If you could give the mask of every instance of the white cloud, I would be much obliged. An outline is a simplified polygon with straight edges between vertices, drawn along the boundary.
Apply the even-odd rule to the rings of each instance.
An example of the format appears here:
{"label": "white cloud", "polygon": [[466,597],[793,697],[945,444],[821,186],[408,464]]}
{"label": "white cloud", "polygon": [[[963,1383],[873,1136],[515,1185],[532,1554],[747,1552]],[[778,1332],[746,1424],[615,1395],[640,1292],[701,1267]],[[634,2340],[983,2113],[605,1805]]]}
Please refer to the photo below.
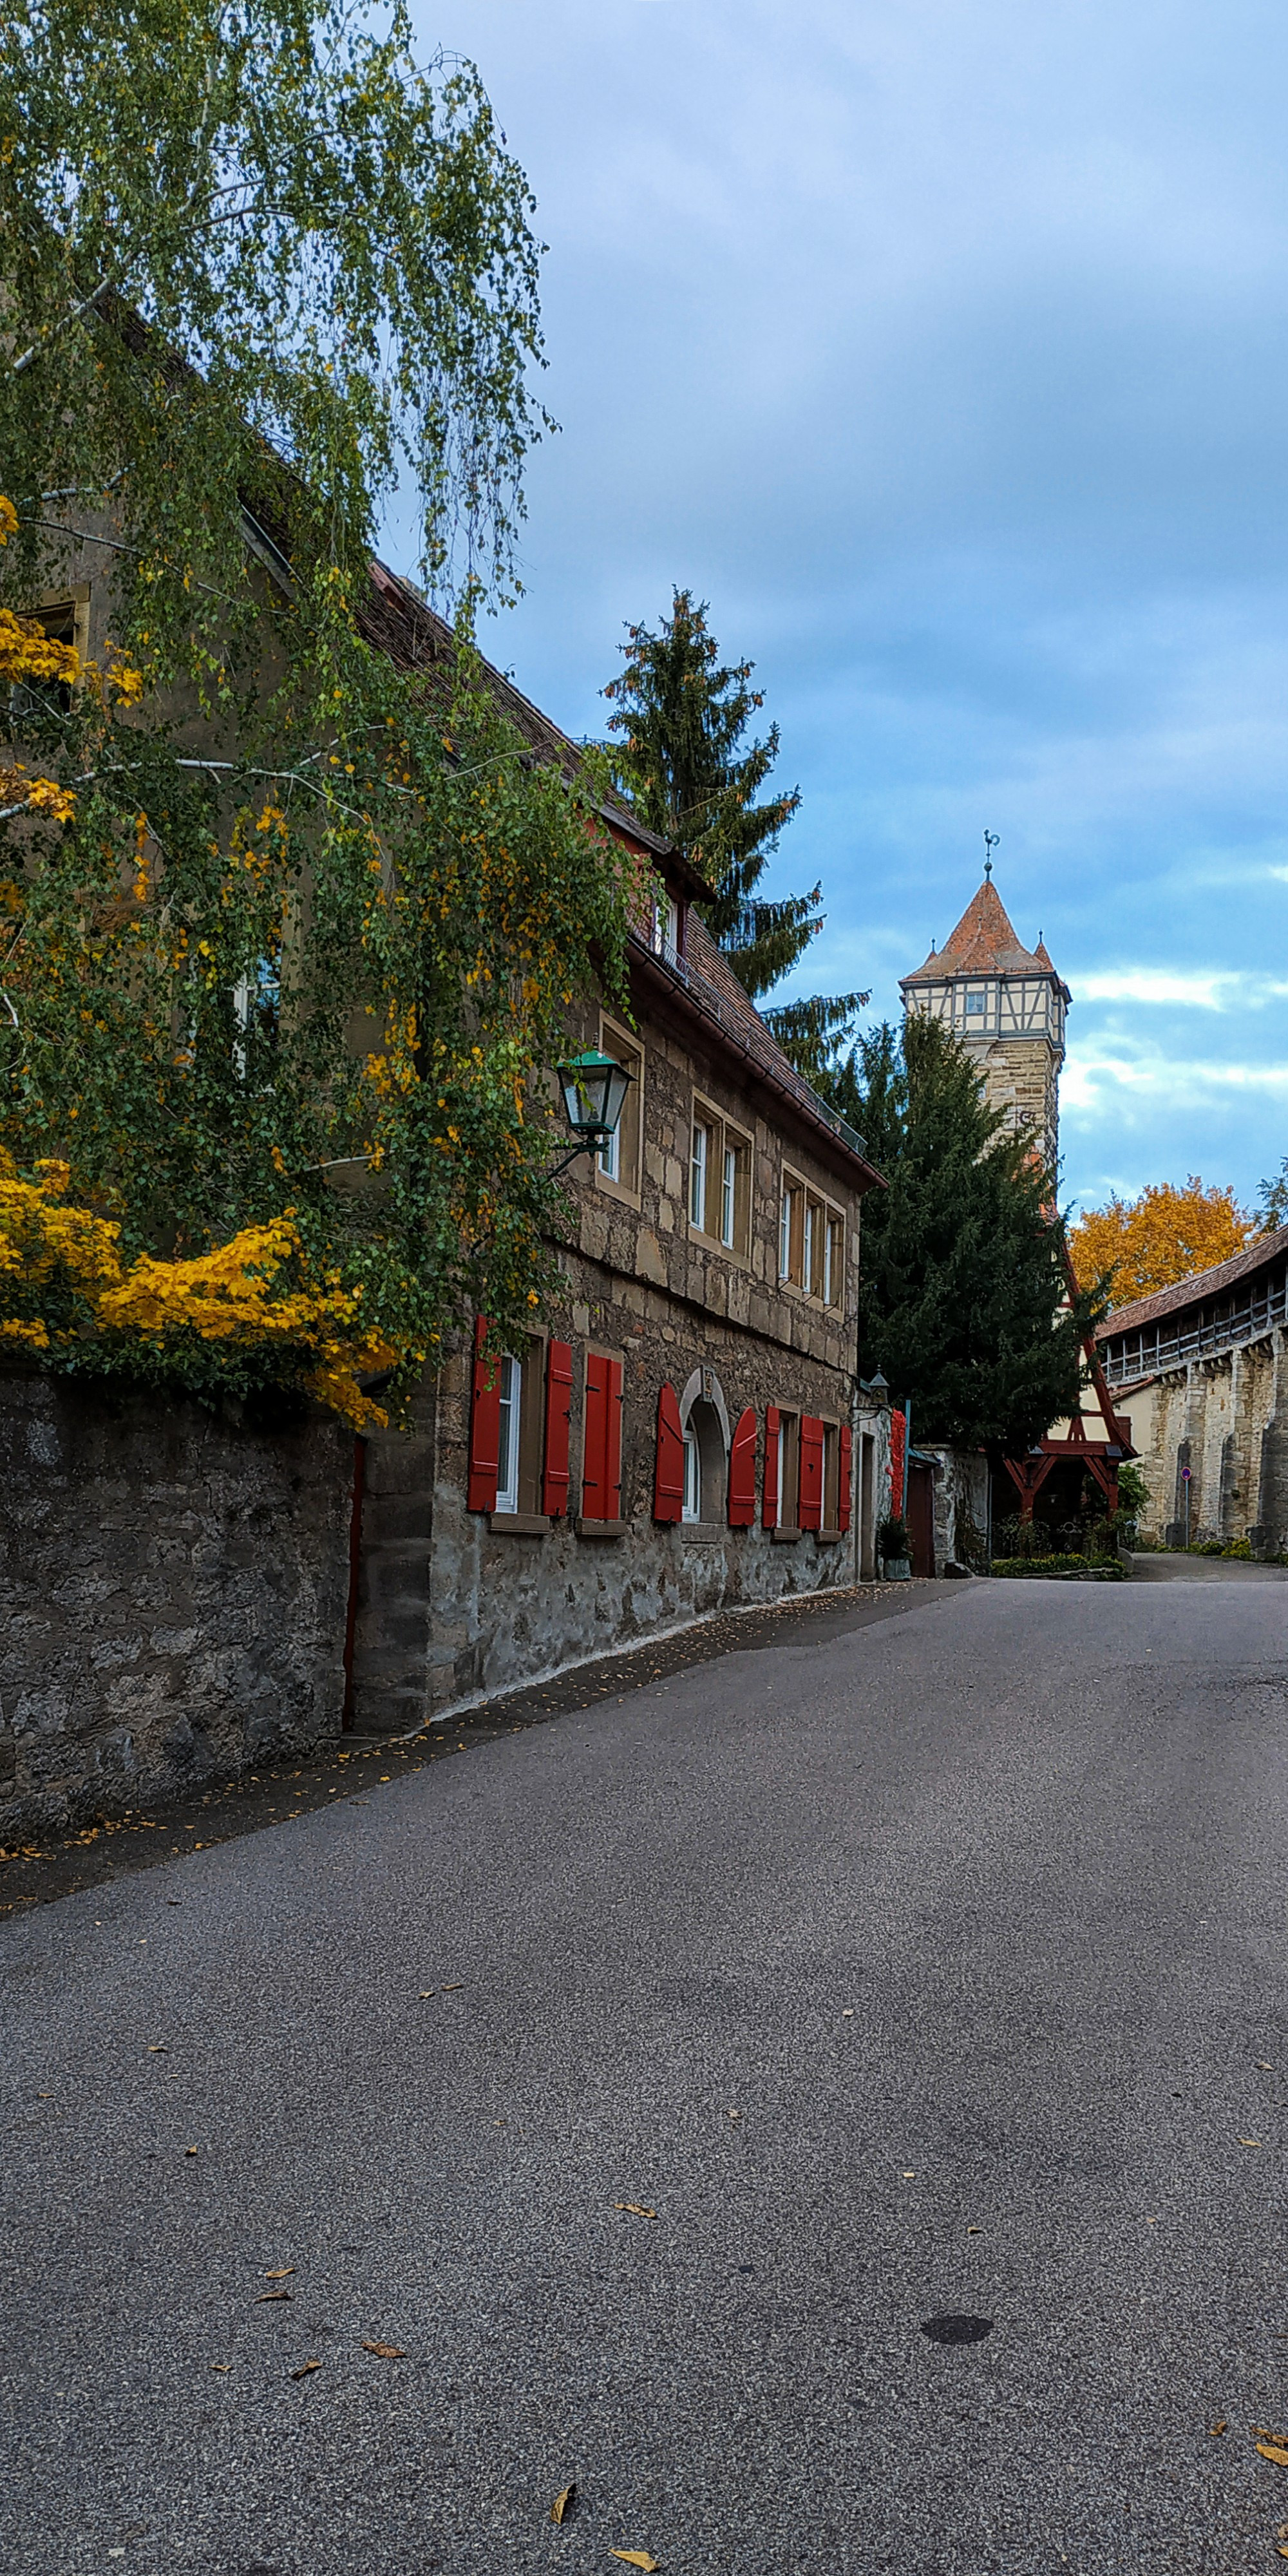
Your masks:
{"label": "white cloud", "polygon": [[1127,1002],[1221,1011],[1230,1007],[1237,990],[1248,979],[1230,970],[1199,975],[1157,968],[1137,967],[1078,976],[1073,988],[1075,1001]]}

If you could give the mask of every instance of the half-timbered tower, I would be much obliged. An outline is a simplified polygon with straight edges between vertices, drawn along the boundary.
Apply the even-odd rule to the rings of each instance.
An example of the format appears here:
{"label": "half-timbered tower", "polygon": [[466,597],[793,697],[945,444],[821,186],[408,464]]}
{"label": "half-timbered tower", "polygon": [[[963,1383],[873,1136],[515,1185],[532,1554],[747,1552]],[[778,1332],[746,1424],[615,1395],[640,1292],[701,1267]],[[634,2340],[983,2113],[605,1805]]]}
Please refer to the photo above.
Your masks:
{"label": "half-timbered tower", "polygon": [[1064,1056],[1064,1022],[1070,996],[1040,938],[1032,953],[1022,946],[991,880],[991,862],[986,862],[985,880],[941,951],[933,949],[921,968],[901,981],[905,1010],[937,1018],[952,1030],[979,1066],[990,1105],[1003,1111],[1018,1131],[1032,1131],[1051,1170],[1055,1171],[1058,1145],[1058,1079]]}

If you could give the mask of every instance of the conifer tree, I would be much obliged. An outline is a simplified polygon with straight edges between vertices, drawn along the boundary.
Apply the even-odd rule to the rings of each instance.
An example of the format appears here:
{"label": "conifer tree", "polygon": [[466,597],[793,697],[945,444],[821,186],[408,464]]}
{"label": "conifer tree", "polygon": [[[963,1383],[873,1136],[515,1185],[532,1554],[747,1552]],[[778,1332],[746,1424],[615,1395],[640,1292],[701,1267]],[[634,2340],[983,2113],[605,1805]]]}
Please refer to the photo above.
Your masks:
{"label": "conifer tree", "polygon": [[[603,690],[612,705],[610,750],[617,782],[650,828],[667,836],[688,854],[717,892],[704,916],[751,998],[763,996],[797,964],[823,925],[820,883],[805,894],[770,900],[756,892],[783,829],[800,806],[799,788],[756,801],[777,762],[780,737],[775,723],[762,739],[744,740],[753,716],[764,706],[763,692],[751,687],[752,662],[723,664],[707,624],[708,604],[676,588],[671,611],[656,634],[643,624],[629,626],[625,670]],[[794,1002],[764,1014],[795,1064],[813,1080],[868,998],[864,993]]]}
{"label": "conifer tree", "polygon": [[863,1281],[860,1294],[859,1365],[864,1377],[881,1370],[892,1389],[911,1398],[916,1429],[928,1439],[1019,1453],[1077,1404],[1081,1338],[1099,1308],[1095,1292],[1085,1292],[1070,1306],[1060,1224],[1050,1218],[1050,1177],[1034,1160],[1027,1140],[1005,1131],[1003,1115],[986,1104],[978,1074],[962,1048],[935,1022],[914,1016],[900,1034],[887,1023],[861,1040],[826,1083],[826,1097],[858,1128],[889,1187],[865,1197]]}

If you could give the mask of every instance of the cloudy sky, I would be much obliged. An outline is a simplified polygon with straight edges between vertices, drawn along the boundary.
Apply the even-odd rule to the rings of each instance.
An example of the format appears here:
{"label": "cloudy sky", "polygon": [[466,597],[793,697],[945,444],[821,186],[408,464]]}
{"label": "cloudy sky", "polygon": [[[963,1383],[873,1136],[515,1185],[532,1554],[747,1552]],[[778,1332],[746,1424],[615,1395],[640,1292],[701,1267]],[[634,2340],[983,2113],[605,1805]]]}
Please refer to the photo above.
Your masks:
{"label": "cloudy sky", "polygon": [[897,979],[945,937],[978,884],[985,825],[1000,834],[996,882],[1026,945],[1041,931],[1074,996],[1062,1100],[1066,1195],[1088,1201],[1196,1170],[1249,1196],[1288,1149],[1288,16],[1265,0],[814,0],[417,0],[424,39],[473,56],[538,198],[545,262],[546,398],[563,431],[533,459],[524,603],[483,641],[571,732],[603,732],[602,687],[628,618],[658,619],[676,582],[705,595],[723,648],[754,659],[802,806],[774,863],[777,890],[824,882],[829,921],[799,989],[873,986],[873,1017],[896,1011]]}

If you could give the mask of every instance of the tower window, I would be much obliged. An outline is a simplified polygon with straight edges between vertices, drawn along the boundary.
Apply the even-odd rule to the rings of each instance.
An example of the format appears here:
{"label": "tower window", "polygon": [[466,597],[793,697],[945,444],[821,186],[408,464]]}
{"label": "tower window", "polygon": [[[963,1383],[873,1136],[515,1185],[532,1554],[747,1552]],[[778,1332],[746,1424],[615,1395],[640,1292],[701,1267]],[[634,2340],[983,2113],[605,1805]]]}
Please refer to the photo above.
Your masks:
{"label": "tower window", "polygon": [[965,1008],[967,1017],[984,1016],[986,1004],[984,992],[968,992],[966,996]]}

